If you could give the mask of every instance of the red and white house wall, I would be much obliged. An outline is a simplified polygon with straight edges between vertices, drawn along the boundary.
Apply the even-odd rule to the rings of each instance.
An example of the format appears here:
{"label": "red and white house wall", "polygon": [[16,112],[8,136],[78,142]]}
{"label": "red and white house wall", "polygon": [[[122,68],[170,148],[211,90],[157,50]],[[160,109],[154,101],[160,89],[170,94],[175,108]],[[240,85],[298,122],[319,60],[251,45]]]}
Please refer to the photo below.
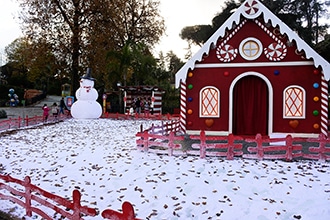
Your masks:
{"label": "red and white house wall", "polygon": [[258,0],[246,0],[238,9],[211,37],[203,46],[176,74],[176,88],[180,87],[181,95],[180,119],[182,128],[189,134],[197,134],[202,130],[211,135],[227,135],[231,133],[238,135],[254,135],[258,133],[271,136],[280,136],[289,134],[299,137],[312,137],[322,133],[328,135],[328,81],[330,77],[330,64],[318,54],[295,33]]}

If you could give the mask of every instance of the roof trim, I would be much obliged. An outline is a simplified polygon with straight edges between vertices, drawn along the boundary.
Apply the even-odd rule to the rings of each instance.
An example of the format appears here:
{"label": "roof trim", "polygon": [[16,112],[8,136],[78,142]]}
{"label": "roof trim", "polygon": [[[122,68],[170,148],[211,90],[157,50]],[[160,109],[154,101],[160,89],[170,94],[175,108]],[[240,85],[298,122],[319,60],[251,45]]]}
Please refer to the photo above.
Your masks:
{"label": "roof trim", "polygon": [[321,67],[323,71],[324,76],[326,80],[330,80],[330,64],[321,56],[315,51],[304,41],[291,29],[260,2],[257,0],[246,0],[226,21],[205,43],[197,53],[190,59],[186,63],[176,74],[175,86],[178,88],[181,81],[186,82],[187,72],[195,68],[195,63],[201,61],[204,54],[207,55],[209,54],[210,50],[217,42],[219,38],[225,36],[226,29],[230,30],[234,28],[234,24],[238,25],[240,21],[241,15],[247,19],[254,19],[261,16],[266,24],[269,20],[273,27],[279,26],[281,34],[286,34],[290,42],[295,41],[299,51],[304,50],[307,59],[312,58],[314,62],[314,65],[316,68]]}

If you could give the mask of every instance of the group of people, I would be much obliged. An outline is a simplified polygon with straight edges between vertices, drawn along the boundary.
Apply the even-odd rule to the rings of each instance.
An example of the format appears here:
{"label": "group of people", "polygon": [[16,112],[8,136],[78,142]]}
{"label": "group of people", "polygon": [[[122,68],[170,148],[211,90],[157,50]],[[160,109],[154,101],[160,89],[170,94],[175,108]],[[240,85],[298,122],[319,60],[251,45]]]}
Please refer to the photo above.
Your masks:
{"label": "group of people", "polygon": [[48,108],[47,104],[44,104],[42,108],[43,112],[43,120],[45,123],[48,119],[50,113],[50,111],[55,121],[59,120],[58,119],[58,115],[61,114],[65,115],[65,110],[67,110],[67,108],[64,101],[64,99],[63,97],[60,101],[60,103],[59,107],[55,101],[50,108],[49,106]]}
{"label": "group of people", "polygon": [[141,114],[141,113],[143,109],[145,115],[149,115],[151,107],[151,102],[150,98],[144,100],[138,97],[139,98],[135,98],[130,109],[129,110],[129,114],[132,115],[137,114]]}

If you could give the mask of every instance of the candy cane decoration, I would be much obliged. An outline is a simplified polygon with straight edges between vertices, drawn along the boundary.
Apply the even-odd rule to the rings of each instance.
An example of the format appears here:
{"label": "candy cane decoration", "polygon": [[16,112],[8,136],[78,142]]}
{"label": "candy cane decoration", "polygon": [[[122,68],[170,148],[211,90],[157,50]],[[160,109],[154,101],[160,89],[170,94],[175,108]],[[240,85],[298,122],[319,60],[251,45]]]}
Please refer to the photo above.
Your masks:
{"label": "candy cane decoration", "polygon": [[322,75],[321,82],[321,133],[325,135],[327,138],[328,134],[328,86],[327,82],[324,77],[324,75]]}
{"label": "candy cane decoration", "polygon": [[180,126],[183,132],[184,131],[185,133],[186,129],[186,99],[187,101],[186,94],[186,84],[181,81],[180,88]]}

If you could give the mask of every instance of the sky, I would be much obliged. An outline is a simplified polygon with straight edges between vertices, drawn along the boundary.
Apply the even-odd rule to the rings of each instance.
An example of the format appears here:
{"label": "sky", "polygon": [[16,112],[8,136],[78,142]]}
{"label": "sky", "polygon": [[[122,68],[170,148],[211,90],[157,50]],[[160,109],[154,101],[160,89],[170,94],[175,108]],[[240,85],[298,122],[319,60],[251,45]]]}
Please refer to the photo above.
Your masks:
{"label": "sky", "polygon": [[[154,52],[156,58],[161,50],[165,54],[171,50],[180,58],[184,61],[184,55],[186,54],[187,42],[182,40],[179,36],[181,29],[188,26],[199,24],[211,24],[212,19],[215,15],[217,13],[221,11],[221,4],[222,0],[160,0],[160,14],[165,20],[165,24],[167,28],[166,33],[162,38],[160,44],[156,45]],[[19,25],[18,15],[19,7],[15,0],[0,0],[0,55],[4,53],[4,48],[16,39],[22,35]],[[196,46],[192,51],[197,52],[198,48]],[[4,57],[0,63],[1,64],[5,63]]]}
{"label": "sky", "polygon": [[[188,46],[187,42],[181,39],[179,35],[181,31],[184,27],[189,26],[203,24],[211,24],[213,17],[223,9],[221,5],[224,0],[161,0],[160,11],[161,15],[164,17],[167,30],[166,31],[166,35],[162,38],[161,43],[157,46],[155,52],[157,56],[157,51],[162,51],[166,53],[171,50],[180,58],[183,60],[187,51],[186,49]],[[199,48],[194,46],[193,50],[193,54],[197,52]]]}
{"label": "sky", "polygon": [[[197,156],[167,156],[168,151],[163,149],[163,155],[158,155],[150,150],[146,152],[136,149],[135,136],[142,124],[145,129],[150,127],[152,123],[160,125],[160,121],[143,120],[81,119],[70,119],[63,122],[10,133],[1,137],[0,148],[0,172],[21,180],[30,175],[31,183],[49,192],[68,199],[72,198],[72,191],[77,188],[82,194],[82,205],[98,209],[100,213],[105,209],[120,210],[124,201],[132,202],[137,218],[155,220],[161,219],[174,220],[189,219],[193,220],[218,219],[225,220],[246,219],[271,220],[310,219],[326,220],[330,219],[330,163],[304,160],[291,162],[264,160],[256,160],[237,158],[232,160],[216,157],[202,159]],[[18,205],[5,200],[0,200],[0,210],[14,214],[20,217],[24,216],[24,209]],[[52,211],[33,202],[32,204],[52,216],[60,217]],[[103,220],[100,214],[94,217],[83,217],[87,220]],[[39,220],[42,219],[35,214],[26,220]],[[3,194],[12,195],[5,190],[0,190]],[[15,184],[11,184],[12,187],[22,188]],[[174,155],[180,155],[180,151],[176,151]],[[5,182],[0,179],[0,184]]]}
{"label": "sky", "polygon": [[4,65],[5,64],[4,51],[5,47],[15,40],[17,38],[21,36],[22,36],[19,25],[18,20],[18,12],[19,8],[17,3],[13,0],[1,0],[0,3],[0,65]]}

